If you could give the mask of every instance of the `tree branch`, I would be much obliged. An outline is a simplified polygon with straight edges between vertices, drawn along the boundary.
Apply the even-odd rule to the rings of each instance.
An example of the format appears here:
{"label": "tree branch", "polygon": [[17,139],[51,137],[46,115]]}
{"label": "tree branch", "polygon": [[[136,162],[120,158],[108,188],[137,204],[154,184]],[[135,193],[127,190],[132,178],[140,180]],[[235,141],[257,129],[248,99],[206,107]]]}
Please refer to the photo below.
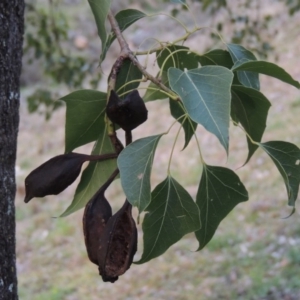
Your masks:
{"label": "tree branch", "polygon": [[121,49],[121,54],[120,52],[119,60],[122,56],[123,60],[128,57],[132,62],[141,72],[147,80],[149,80],[155,84],[162,90],[168,93],[172,99],[177,100],[179,100],[179,98],[172,90],[167,87],[157,78],[153,76],[149,73],[146,71],[145,67],[140,64],[133,52],[132,52],[123,36],[119,26],[116,20],[111,11],[108,14],[108,18],[111,25],[112,30],[115,34]]}

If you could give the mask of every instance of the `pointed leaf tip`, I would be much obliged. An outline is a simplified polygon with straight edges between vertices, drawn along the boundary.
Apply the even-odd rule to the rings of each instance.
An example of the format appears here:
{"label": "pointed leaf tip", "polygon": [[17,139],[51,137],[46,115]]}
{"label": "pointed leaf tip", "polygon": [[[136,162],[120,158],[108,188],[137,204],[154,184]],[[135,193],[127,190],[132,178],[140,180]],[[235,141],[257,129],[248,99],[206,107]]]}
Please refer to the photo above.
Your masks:
{"label": "pointed leaf tip", "polygon": [[282,141],[272,141],[268,142],[259,144],[262,149],[268,154],[273,161],[283,178],[286,188],[288,196],[288,205],[294,207],[298,195],[300,180],[300,149],[295,145],[291,143]]}
{"label": "pointed leaf tip", "polygon": [[[260,142],[266,127],[266,122],[268,114],[268,111],[271,105],[268,99],[260,92],[254,89],[239,85],[232,85],[232,92],[231,113],[232,117],[236,122],[240,122],[245,130],[254,141]],[[258,147],[258,145],[253,143],[247,136],[248,151],[248,155],[245,164],[248,162]]]}
{"label": "pointed leaf tip", "polygon": [[294,79],[293,79],[291,75],[287,73],[284,69],[273,63],[268,62],[264,61],[236,61],[232,69],[234,71],[243,71],[259,73],[267,75],[278,79],[295,87],[299,89],[300,87],[300,83]]}
{"label": "pointed leaf tip", "polygon": [[95,19],[98,31],[98,34],[101,40],[102,44],[102,53],[105,49],[106,42],[107,38],[107,33],[105,24],[109,11],[111,3],[111,0],[100,0],[102,1],[94,0],[88,0],[89,3]]}
{"label": "pointed leaf tip", "polygon": [[238,203],[248,200],[248,192],[239,178],[232,170],[226,168],[213,166],[205,165],[203,171],[198,190],[196,198],[196,202],[200,210],[201,225],[201,229],[195,232],[196,237],[199,242],[199,246],[198,251],[204,248],[212,238],[221,222]]}

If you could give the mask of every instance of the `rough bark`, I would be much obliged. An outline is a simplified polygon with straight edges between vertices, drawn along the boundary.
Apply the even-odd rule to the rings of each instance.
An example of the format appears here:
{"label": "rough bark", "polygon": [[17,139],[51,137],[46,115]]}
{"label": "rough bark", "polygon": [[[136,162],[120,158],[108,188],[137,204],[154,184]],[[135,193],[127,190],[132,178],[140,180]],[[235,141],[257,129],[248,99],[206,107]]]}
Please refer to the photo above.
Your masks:
{"label": "rough bark", "polygon": [[15,206],[14,202],[16,189],[15,182],[15,171],[16,147],[19,119],[20,78],[24,24],[24,0],[1,0],[0,3],[0,300],[18,299],[17,290],[16,258],[15,249]]}

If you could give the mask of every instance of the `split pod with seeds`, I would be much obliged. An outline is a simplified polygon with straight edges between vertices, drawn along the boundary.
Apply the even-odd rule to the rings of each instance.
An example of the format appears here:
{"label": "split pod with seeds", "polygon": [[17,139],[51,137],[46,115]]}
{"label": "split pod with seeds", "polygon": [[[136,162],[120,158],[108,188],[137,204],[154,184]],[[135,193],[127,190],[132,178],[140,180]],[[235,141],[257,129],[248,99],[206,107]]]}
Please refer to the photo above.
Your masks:
{"label": "split pod with seeds", "polygon": [[100,240],[100,246],[98,254],[99,270],[99,274],[101,275],[104,282],[115,282],[119,276],[125,273],[130,267],[137,249],[137,230],[135,222],[131,215],[132,209],[132,205],[126,200],[122,208],[115,214],[108,221],[103,234]]}
{"label": "split pod with seeds", "polygon": [[76,153],[70,153],[56,156],[44,163],[34,170],[26,177],[25,181],[25,185],[26,195],[24,200],[27,204],[33,197],[43,197],[47,195],[56,195],[60,193],[76,180],[81,170],[83,163],[87,161],[101,160],[108,159],[117,157],[115,153],[110,154],[98,155],[88,155]]}
{"label": "split pod with seeds", "polygon": [[133,91],[126,96],[122,101],[118,96],[115,91],[112,90],[109,99],[106,110],[107,115],[111,121],[119,125],[122,129],[126,131],[130,131],[137,127],[141,124],[147,120],[148,112],[146,108],[145,104],[143,100],[139,95],[138,91],[136,90]]}

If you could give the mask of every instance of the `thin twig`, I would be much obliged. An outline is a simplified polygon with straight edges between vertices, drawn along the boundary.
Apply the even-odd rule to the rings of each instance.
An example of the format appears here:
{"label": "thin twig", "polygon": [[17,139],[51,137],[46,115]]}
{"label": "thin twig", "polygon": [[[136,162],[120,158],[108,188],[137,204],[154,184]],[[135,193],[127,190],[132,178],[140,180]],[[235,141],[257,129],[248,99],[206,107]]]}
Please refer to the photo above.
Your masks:
{"label": "thin twig", "polygon": [[123,144],[120,141],[117,136],[115,132],[114,133],[113,135],[109,135],[111,141],[115,149],[115,151],[117,152],[118,156],[124,148]]}
{"label": "thin twig", "polygon": [[120,56],[128,56],[128,53],[131,52],[131,51],[126,41],[123,36],[119,26],[114,16],[110,10],[108,14],[108,19],[110,23],[112,30],[115,34],[119,44],[121,48],[121,52]]}
{"label": "thin twig", "polygon": [[118,154],[116,153],[106,153],[108,154],[94,155],[87,155],[87,160],[90,161],[98,161],[98,162],[110,159],[117,158]]}
{"label": "thin twig", "polygon": [[132,131],[130,130],[126,131],[125,130],[125,134],[126,146],[128,146],[131,142],[132,144]]}
{"label": "thin twig", "polygon": [[93,204],[93,200],[99,196],[99,195],[104,194],[104,193],[116,177],[119,173],[119,169],[118,168],[114,170],[114,171],[107,180],[98,190],[91,199],[88,203],[86,207],[87,207]]}

